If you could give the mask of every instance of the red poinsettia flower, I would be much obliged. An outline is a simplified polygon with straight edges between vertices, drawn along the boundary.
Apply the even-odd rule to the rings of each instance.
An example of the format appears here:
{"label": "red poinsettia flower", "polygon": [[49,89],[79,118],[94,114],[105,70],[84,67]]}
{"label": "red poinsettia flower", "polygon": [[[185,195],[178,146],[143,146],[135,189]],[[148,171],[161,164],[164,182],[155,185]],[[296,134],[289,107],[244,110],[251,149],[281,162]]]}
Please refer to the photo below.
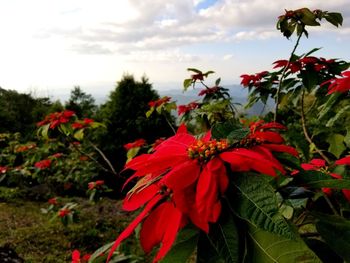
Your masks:
{"label": "red poinsettia flower", "polygon": [[[154,259],[155,263],[164,257],[175,240],[177,232],[190,221],[200,229],[208,233],[209,229],[209,223],[215,223],[219,218],[221,211],[221,203],[220,199],[227,189],[229,180],[225,165],[230,165],[232,171],[247,171],[251,170],[272,176],[276,176],[277,172],[285,173],[283,167],[273,156],[271,151],[278,151],[293,152],[288,148],[277,148],[283,139],[277,137],[270,139],[263,133],[270,129],[278,129],[282,126],[275,123],[258,123],[255,127],[250,137],[245,139],[238,147],[230,147],[226,140],[218,140],[212,139],[209,131],[203,138],[198,139],[191,135],[182,127],[175,136],[169,138],[156,147],[153,153],[137,156],[126,164],[125,168],[135,171],[134,175],[128,179],[127,183],[135,177],[140,178],[137,184],[128,194],[123,203],[123,208],[128,211],[132,211],[144,206],[143,210],[127,228],[122,232],[113,245],[108,258],[110,258],[114,251],[124,239],[128,237],[141,222],[142,224],[140,235],[141,245],[146,252],[151,251],[153,247],[162,244]],[[266,145],[272,145],[271,149]]]}
{"label": "red poinsettia flower", "polygon": [[81,254],[79,250],[74,250],[72,253],[72,263],[87,263],[89,260],[91,256],[90,254],[85,254],[81,259]]}
{"label": "red poinsettia flower", "polygon": [[50,156],[53,158],[61,158],[63,155],[63,153],[56,153]]}
{"label": "red poinsettia flower", "polygon": [[98,180],[94,182],[89,182],[88,185],[88,189],[90,190],[101,187],[101,186],[105,184],[104,180]]}
{"label": "red poinsettia flower", "polygon": [[195,81],[199,80],[202,81],[204,80],[204,75],[202,73],[199,73],[191,75],[191,79]]}
{"label": "red poinsettia flower", "polygon": [[165,96],[157,100],[153,101],[151,101],[148,103],[150,107],[157,107],[162,105],[170,101],[171,99],[171,97]]}
{"label": "red poinsettia flower", "polygon": [[94,121],[93,119],[85,118],[81,121],[78,121],[71,124],[73,125],[71,125],[73,129],[80,129],[85,128],[90,126]]}
{"label": "red poinsettia flower", "polygon": [[62,218],[65,217],[71,213],[71,210],[66,208],[63,208],[58,211],[58,216]]}
{"label": "red poinsettia flower", "polygon": [[241,85],[243,85],[245,87],[252,85],[253,86],[259,86],[261,81],[263,77],[267,76],[269,72],[267,71],[262,71],[262,72],[250,75],[246,74],[241,75],[240,77],[242,78]]}
{"label": "red poinsettia flower", "polygon": [[146,141],[143,139],[138,139],[133,142],[125,144],[124,147],[127,150],[129,150],[133,148],[140,147],[146,144]]}
{"label": "red poinsettia flower", "polygon": [[179,105],[178,108],[178,115],[186,114],[187,113],[199,107],[199,104],[195,102],[190,102],[189,104],[185,105]]}
{"label": "red poinsettia flower", "polygon": [[337,92],[344,93],[349,91],[350,89],[350,71],[346,71],[341,74],[342,78],[335,78],[322,83],[320,86],[330,83],[328,87],[328,93],[326,94],[331,94],[335,92]]}
{"label": "red poinsettia flower", "polygon": [[[328,167],[324,159],[312,159],[309,163],[305,163],[301,164],[301,167],[305,170],[310,170],[321,171],[325,172],[335,179],[342,179],[342,176],[338,174],[328,172]],[[339,160],[334,163],[337,165],[345,165],[350,164],[350,160],[349,156]],[[350,190],[344,189],[342,189],[343,194],[346,199],[350,202]],[[329,195],[333,192],[331,188],[322,188],[323,192]]]}
{"label": "red poinsettia flower", "polygon": [[57,197],[52,197],[54,198],[50,198],[48,201],[49,204],[54,205],[58,205]]}
{"label": "red poinsettia flower", "polygon": [[8,171],[8,167],[4,166],[0,166],[0,174],[4,174]]}
{"label": "red poinsettia flower", "polygon": [[34,164],[35,167],[42,170],[45,169],[49,168],[51,166],[51,162],[53,162],[49,159],[47,159],[39,161]]}
{"label": "red poinsettia flower", "polygon": [[198,94],[198,96],[208,95],[209,94],[213,94],[219,91],[220,89],[221,88],[217,86],[213,86],[215,87],[208,88],[201,90]]}
{"label": "red poinsettia flower", "polygon": [[49,128],[52,129],[53,129],[60,125],[60,124],[69,122],[70,120],[75,114],[74,112],[69,110],[66,110],[62,112],[55,112],[50,114],[46,116],[44,120],[37,123],[37,127],[38,125],[39,127],[47,124],[50,124]]}

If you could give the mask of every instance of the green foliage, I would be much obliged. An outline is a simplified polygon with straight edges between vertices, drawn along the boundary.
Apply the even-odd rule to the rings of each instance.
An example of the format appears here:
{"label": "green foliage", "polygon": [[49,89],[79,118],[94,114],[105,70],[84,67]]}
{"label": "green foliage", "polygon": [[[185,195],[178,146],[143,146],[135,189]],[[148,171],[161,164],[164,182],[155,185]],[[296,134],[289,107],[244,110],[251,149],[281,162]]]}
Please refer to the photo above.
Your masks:
{"label": "green foliage", "polygon": [[250,225],[248,232],[249,239],[250,243],[250,249],[248,249],[244,262],[267,263],[276,262],[292,263],[296,262],[311,263],[322,262],[307,246],[300,238],[292,240],[286,238],[279,235],[274,234],[255,227]]}
{"label": "green foliage", "polygon": [[233,182],[234,186],[237,190],[238,195],[235,201],[235,209],[241,218],[242,218],[254,226],[272,233],[280,235],[290,239],[295,238],[295,234],[292,229],[279,212],[279,208],[277,198],[274,190],[270,184],[265,180],[263,178],[252,175],[245,175],[238,178]]}
{"label": "green foliage", "polygon": [[86,117],[93,117],[97,110],[97,107],[95,103],[95,99],[89,94],[85,93],[80,87],[81,86],[75,86],[71,91],[70,97],[68,101],[64,104],[66,109],[74,111],[79,118]]}

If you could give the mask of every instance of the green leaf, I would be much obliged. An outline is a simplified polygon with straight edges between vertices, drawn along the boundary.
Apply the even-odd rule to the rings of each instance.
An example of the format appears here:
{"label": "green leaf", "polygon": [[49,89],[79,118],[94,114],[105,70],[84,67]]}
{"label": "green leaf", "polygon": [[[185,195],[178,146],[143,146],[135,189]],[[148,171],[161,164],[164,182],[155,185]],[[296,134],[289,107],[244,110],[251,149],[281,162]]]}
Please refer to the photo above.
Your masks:
{"label": "green leaf", "polygon": [[308,8],[304,8],[300,10],[302,14],[301,20],[305,25],[312,26],[318,26],[321,24],[316,21],[316,15],[311,11]]}
{"label": "green leaf", "polygon": [[240,128],[235,130],[234,130],[228,134],[227,138],[229,141],[230,142],[236,142],[241,140],[247,136],[250,132],[249,128]]}
{"label": "green leaf", "polygon": [[333,107],[338,100],[340,93],[338,92],[331,94],[326,102],[317,109],[319,109],[319,113],[318,118],[320,120],[324,117],[325,117],[328,112],[333,109]]}
{"label": "green leaf", "polygon": [[270,232],[289,238],[294,238],[294,232],[279,212],[278,201],[274,190],[270,184],[261,177],[253,175],[244,174],[240,176],[236,176],[237,180],[233,181],[233,185],[237,190],[238,196],[235,202],[235,210],[238,212],[239,216],[255,226]]}
{"label": "green leaf", "polygon": [[308,186],[314,188],[324,188],[343,189],[350,189],[350,180],[348,179],[326,179],[324,180],[318,180],[312,181],[307,183]]}
{"label": "green leaf", "polygon": [[316,214],[317,219],[316,224],[317,231],[321,234],[322,237],[331,248],[347,262],[350,262],[350,221],[338,216]]}
{"label": "green leaf", "polygon": [[215,124],[212,129],[212,137],[216,139],[221,139],[226,138],[234,131],[240,129],[242,129],[242,127],[239,123],[234,120],[230,120],[225,122]]}
{"label": "green leaf", "polygon": [[84,137],[84,129],[79,129],[78,131],[74,133],[74,138],[78,140],[79,141],[81,141]]}
{"label": "green leaf", "polygon": [[140,147],[136,147],[129,149],[127,152],[127,162],[133,158],[137,155],[140,149]]}
{"label": "green leaf", "polygon": [[344,140],[344,136],[340,134],[331,134],[327,139],[326,141],[330,144],[329,145],[328,151],[332,153],[338,160],[340,156],[343,153],[346,148],[343,142]]}
{"label": "green leaf", "polygon": [[194,252],[197,245],[198,239],[198,230],[193,229],[185,228],[178,233],[177,239],[175,245],[173,245],[171,249],[164,258],[161,262],[162,263],[184,262],[186,262],[188,259],[193,253]]}
{"label": "green leaf", "polygon": [[146,113],[146,117],[149,118],[154,111],[154,107],[151,107],[150,110],[149,109]]}
{"label": "green leaf", "polygon": [[344,142],[346,145],[346,146],[350,148],[350,128],[347,128],[347,132],[344,138]]}
{"label": "green leaf", "polygon": [[191,85],[193,81],[192,79],[185,79],[183,83],[184,91],[186,91]]}
{"label": "green leaf", "polygon": [[48,131],[50,127],[50,124],[47,124],[43,126],[38,129],[38,136],[42,136],[43,138],[47,140],[49,138],[48,135]]}
{"label": "green leaf", "polygon": [[235,221],[231,215],[227,218],[220,218],[219,222],[215,224],[211,225],[210,230],[208,235],[202,234],[199,241],[198,245],[197,256],[197,262],[215,262],[215,263],[219,262],[234,263],[239,262],[239,237]]}
{"label": "green leaf", "polygon": [[188,71],[190,71],[194,72],[198,74],[202,74],[202,71],[199,70],[195,68],[187,68]]}
{"label": "green leaf", "polygon": [[346,114],[348,114],[348,109],[350,109],[350,105],[348,105],[346,106],[341,108],[334,117],[330,118],[326,124],[326,127],[331,127],[335,125],[335,122],[341,118]]}
{"label": "green leaf", "polygon": [[248,235],[250,239],[251,243],[251,249],[248,249],[248,259],[244,262],[265,263],[296,263],[294,262],[303,263],[317,263],[322,261],[306,246],[302,239],[298,238],[294,240],[290,240],[280,236],[268,232],[255,227],[251,225],[249,228]]}
{"label": "green leaf", "polygon": [[341,26],[343,22],[343,18],[341,14],[340,13],[330,12],[331,13],[326,13],[324,16],[324,17],[328,22],[337,27],[340,25]]}
{"label": "green leaf", "polygon": [[220,84],[221,80],[221,78],[219,78],[215,81],[215,85],[218,86]]}

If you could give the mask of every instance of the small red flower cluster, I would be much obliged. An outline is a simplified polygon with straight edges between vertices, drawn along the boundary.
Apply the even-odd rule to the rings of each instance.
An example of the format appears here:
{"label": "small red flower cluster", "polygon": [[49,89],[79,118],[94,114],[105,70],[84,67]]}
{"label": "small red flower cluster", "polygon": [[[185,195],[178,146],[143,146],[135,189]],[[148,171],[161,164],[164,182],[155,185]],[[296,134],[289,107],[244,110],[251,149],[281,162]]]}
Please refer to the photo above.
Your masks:
{"label": "small red flower cluster", "polygon": [[199,73],[191,75],[191,79],[195,81],[199,80],[202,81],[204,80],[204,75],[202,73]]}
{"label": "small red flower cluster", "polygon": [[328,87],[328,94],[333,94],[331,93],[337,92],[344,93],[349,91],[350,89],[350,71],[345,71],[341,74],[342,78],[335,78],[327,81],[321,84],[321,86],[325,85],[329,83],[330,83]]}
{"label": "small red flower cluster", "polygon": [[153,101],[151,101],[147,104],[151,107],[158,107],[164,104],[169,102],[171,99],[171,97],[165,96],[163,98]]}
{"label": "small red flower cluster", "polygon": [[54,198],[50,198],[48,201],[49,204],[54,205],[58,205],[58,202],[57,197],[52,197]]}
{"label": "small red flower cluster", "polygon": [[218,141],[212,139],[209,131],[203,138],[198,139],[187,133],[186,129],[182,126],[175,135],[162,142],[152,153],[137,156],[126,164],[125,168],[136,172],[127,180],[126,184],[136,177],[141,178],[135,186],[127,195],[123,202],[123,208],[128,211],[132,211],[144,206],[143,210],[120,235],[115,242],[110,251],[108,259],[123,240],[133,233],[134,229],[142,222],[140,233],[140,243],[145,252],[149,253],[155,246],[162,244],[153,262],[157,262],[163,258],[169,250],[176,238],[178,231],[190,222],[206,233],[209,231],[209,224],[217,222],[221,212],[221,198],[229,185],[229,177],[226,169],[228,165],[233,172],[251,170],[271,176],[276,176],[278,172],[285,174],[285,170],[277,159],[273,157],[273,151],[290,153],[297,155],[296,149],[282,144],[284,139],[271,129],[284,129],[284,126],[274,123],[259,123],[251,125],[252,133],[248,136],[250,142],[254,140],[254,144],[249,144],[247,139],[243,146],[233,147],[224,140]]}
{"label": "small red flower cluster", "polygon": [[41,170],[49,168],[51,166],[51,162],[53,162],[49,159],[47,159],[39,161],[34,164],[35,167]]}
{"label": "small red flower cluster", "polygon": [[201,96],[211,94],[217,93],[220,89],[221,88],[217,86],[213,86],[215,87],[208,88],[201,90],[198,94],[198,96]]}
{"label": "small red flower cluster", "polygon": [[75,114],[74,112],[69,110],[66,110],[62,112],[55,112],[48,115],[47,115],[43,121],[37,123],[38,128],[39,127],[48,124],[50,124],[50,129],[53,129],[60,125],[60,124],[69,122],[70,120]]}
{"label": "small red flower cluster", "polygon": [[87,263],[89,260],[91,256],[90,254],[85,254],[82,258],[79,250],[74,250],[72,253],[72,262],[70,263]]}
{"label": "small red flower cluster", "polygon": [[18,146],[15,150],[15,152],[23,152],[27,151],[31,149],[34,149],[36,146],[37,145],[33,143],[33,144]]}
{"label": "small red flower cluster", "polygon": [[[323,171],[332,177],[336,179],[342,179],[342,176],[336,173],[334,173],[328,172],[328,167],[326,164],[325,160],[321,159],[312,159],[309,163],[305,163],[301,164],[301,167],[305,170]],[[350,156],[343,158],[335,162],[336,165],[350,165]],[[344,189],[342,191],[345,198],[350,202],[350,190]],[[333,192],[331,188],[322,188],[323,192],[329,195]]]}
{"label": "small red flower cluster", "polygon": [[179,105],[178,108],[178,115],[186,114],[187,113],[199,107],[199,104],[195,102],[190,102],[189,104],[185,105]]}
{"label": "small red flower cluster", "polygon": [[241,85],[245,86],[243,87],[252,86],[256,86],[256,87],[260,86],[260,83],[263,77],[267,76],[270,73],[267,71],[262,71],[262,72],[250,75],[246,74],[241,75],[240,77],[242,78]]}
{"label": "small red flower cluster", "polygon": [[89,182],[88,185],[88,189],[91,190],[100,188],[101,186],[105,184],[104,180],[98,180],[94,182]]}
{"label": "small red flower cluster", "polygon": [[138,139],[133,142],[125,144],[124,147],[127,150],[129,150],[133,148],[140,147],[146,144],[146,141],[143,139]]}
{"label": "small red flower cluster", "polygon": [[4,166],[0,166],[0,174],[4,174],[8,171],[8,167]]}
{"label": "small red flower cluster", "polygon": [[73,123],[72,126],[73,129],[80,129],[88,127],[94,122],[94,120],[89,118],[84,118],[83,121],[78,121]]}
{"label": "small red flower cluster", "polygon": [[311,56],[307,56],[309,57],[304,57],[296,61],[288,63],[288,60],[278,60],[273,63],[274,64],[275,64],[274,68],[285,67],[288,65],[288,69],[293,73],[294,73],[298,72],[307,68],[309,69],[313,69],[314,71],[318,72],[324,69],[328,69],[330,65],[334,63],[336,61],[333,59],[326,60],[325,58],[319,58]]}
{"label": "small red flower cluster", "polygon": [[71,212],[71,210],[66,208],[63,208],[58,211],[58,216],[62,218],[68,216]]}

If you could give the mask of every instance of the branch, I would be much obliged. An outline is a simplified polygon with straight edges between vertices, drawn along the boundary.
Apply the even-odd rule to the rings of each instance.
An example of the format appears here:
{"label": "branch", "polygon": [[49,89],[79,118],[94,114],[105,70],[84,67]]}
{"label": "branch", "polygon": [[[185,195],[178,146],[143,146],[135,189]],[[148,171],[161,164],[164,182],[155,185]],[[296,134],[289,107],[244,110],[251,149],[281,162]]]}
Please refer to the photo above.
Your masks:
{"label": "branch", "polygon": [[307,132],[306,122],[304,108],[304,102],[305,90],[303,89],[301,100],[301,119],[303,131],[304,135],[306,139],[309,143],[311,145],[312,143],[315,147],[316,152],[329,164],[330,164],[330,161],[326,155],[319,149],[318,148],[315,143],[314,143],[309,135],[308,130]]}
{"label": "branch", "polygon": [[118,175],[117,174],[114,169],[112,165],[108,159],[102,151],[95,145],[90,141],[89,142],[91,145],[100,155],[107,164],[114,175]]}
{"label": "branch", "polygon": [[297,39],[296,43],[292,51],[289,59],[287,64],[283,69],[279,83],[279,85],[277,89],[276,97],[276,101],[274,117],[274,118],[275,123],[277,119],[278,105],[279,107],[280,93],[282,88],[282,84],[285,77],[286,77],[286,73],[291,63],[291,61],[298,46],[301,38],[302,34],[300,34]]}

